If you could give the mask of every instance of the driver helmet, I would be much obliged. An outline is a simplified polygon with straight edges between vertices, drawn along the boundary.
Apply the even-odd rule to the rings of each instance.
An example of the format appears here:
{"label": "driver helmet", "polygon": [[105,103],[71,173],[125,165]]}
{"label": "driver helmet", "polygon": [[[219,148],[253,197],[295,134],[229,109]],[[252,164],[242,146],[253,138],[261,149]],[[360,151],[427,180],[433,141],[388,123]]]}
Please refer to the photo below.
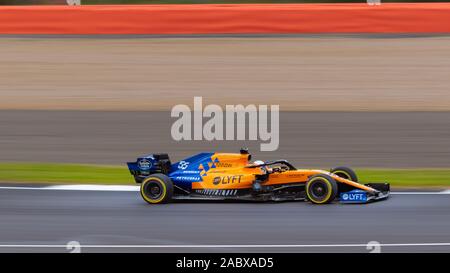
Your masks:
{"label": "driver helmet", "polygon": [[257,166],[260,166],[260,168],[264,174],[268,173],[268,171],[267,167],[264,165],[265,163],[266,162],[259,160],[256,161],[255,160],[253,164]]}
{"label": "driver helmet", "polygon": [[253,164],[256,165],[263,165],[265,162],[261,160],[257,160],[256,162],[255,160]]}

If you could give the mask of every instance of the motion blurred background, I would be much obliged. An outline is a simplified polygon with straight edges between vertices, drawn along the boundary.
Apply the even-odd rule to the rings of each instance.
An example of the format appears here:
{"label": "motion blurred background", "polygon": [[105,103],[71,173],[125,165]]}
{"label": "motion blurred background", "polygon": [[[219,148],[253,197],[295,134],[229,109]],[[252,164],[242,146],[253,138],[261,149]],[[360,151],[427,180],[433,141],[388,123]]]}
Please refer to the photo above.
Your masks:
{"label": "motion blurred background", "polygon": [[[440,33],[418,34],[361,34],[118,35],[0,35],[0,252],[68,251],[72,243],[81,244],[82,251],[209,252],[369,252],[368,242],[382,243],[382,252],[449,252],[450,172],[450,35]],[[48,185],[53,184],[135,184],[124,163],[142,154],[163,152],[169,154],[173,162],[203,151],[237,152],[242,147],[249,147],[254,160],[288,159],[298,168],[328,168],[345,165],[355,168],[360,181],[388,181],[394,188],[389,200],[360,206],[334,204],[321,206],[298,202],[270,203],[203,203],[188,202],[149,206],[140,198],[137,187],[106,187],[102,185]],[[171,108],[179,103],[192,106],[194,96],[203,96],[203,104],[280,105],[280,143],[278,151],[259,152],[260,141],[174,141],[171,136]],[[275,3],[299,2],[314,3],[322,1],[220,1],[82,0],[82,4]],[[67,1],[31,1],[0,0],[0,5],[63,4]],[[240,248],[235,245],[256,245],[265,247]],[[196,248],[191,245],[217,246]],[[288,247],[296,244],[307,247]]]}
{"label": "motion blurred background", "polygon": [[[233,152],[247,145],[257,159],[286,158],[299,167],[328,168],[338,165],[348,165],[358,168],[369,180],[389,171],[393,175],[386,178],[398,186],[450,186],[450,36],[437,34],[424,35],[406,34],[359,34],[299,35],[268,35],[124,36],[27,36],[2,35],[0,48],[0,162],[0,180],[7,182],[87,182],[80,177],[69,177],[52,172],[52,164],[61,163],[112,165],[119,176],[110,177],[92,176],[92,170],[82,174],[91,177],[88,182],[132,183],[123,164],[139,155],[151,152],[168,152],[174,161],[198,152],[208,150]],[[205,104],[279,104],[282,112],[280,116],[280,146],[276,152],[259,152],[259,141],[173,141],[170,134],[171,123],[170,110],[176,104],[192,104],[194,96],[202,96]],[[114,1],[100,1],[88,0],[81,4],[175,3],[320,2],[316,1]],[[1,0],[0,4],[64,4],[66,1],[9,1]],[[411,175],[412,168],[426,177],[440,171],[439,177],[424,179]],[[36,163],[47,163],[45,167]]]}

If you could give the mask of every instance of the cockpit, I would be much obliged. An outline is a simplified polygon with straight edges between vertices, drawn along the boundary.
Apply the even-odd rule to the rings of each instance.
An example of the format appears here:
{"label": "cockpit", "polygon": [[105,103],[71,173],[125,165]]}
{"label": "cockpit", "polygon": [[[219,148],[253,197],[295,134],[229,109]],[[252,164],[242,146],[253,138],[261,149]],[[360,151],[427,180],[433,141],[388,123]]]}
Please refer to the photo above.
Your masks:
{"label": "cockpit", "polygon": [[260,168],[263,172],[264,174],[279,173],[280,173],[291,170],[296,170],[296,168],[286,160],[278,160],[274,161],[266,162],[259,160],[257,160],[247,166],[247,168]]}

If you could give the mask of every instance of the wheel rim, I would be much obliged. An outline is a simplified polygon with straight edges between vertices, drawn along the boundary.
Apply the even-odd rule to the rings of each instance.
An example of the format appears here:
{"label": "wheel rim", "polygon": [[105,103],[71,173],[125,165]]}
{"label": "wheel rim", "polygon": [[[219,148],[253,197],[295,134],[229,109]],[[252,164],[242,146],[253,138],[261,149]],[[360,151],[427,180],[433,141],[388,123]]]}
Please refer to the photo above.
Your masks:
{"label": "wheel rim", "polygon": [[313,182],[310,187],[311,191],[310,193],[314,199],[320,201],[327,197],[329,191],[328,186],[325,182],[321,180],[316,180],[318,181],[313,181]]}
{"label": "wheel rim", "polygon": [[148,181],[144,187],[144,192],[148,198],[156,200],[154,199],[156,199],[160,198],[163,192],[163,190],[161,186],[158,182],[154,181]]}

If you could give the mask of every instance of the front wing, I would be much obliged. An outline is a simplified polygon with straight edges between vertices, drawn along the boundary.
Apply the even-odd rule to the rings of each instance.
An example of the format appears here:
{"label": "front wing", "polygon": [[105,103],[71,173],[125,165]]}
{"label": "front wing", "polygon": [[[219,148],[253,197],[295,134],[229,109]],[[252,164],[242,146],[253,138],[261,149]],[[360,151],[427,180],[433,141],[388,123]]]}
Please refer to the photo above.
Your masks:
{"label": "front wing", "polygon": [[390,194],[390,187],[389,183],[367,183],[366,186],[371,187],[375,191],[370,192],[358,189],[353,190],[348,192],[344,192],[340,193],[339,200],[342,203],[366,203],[376,201],[383,200],[388,198]]}

